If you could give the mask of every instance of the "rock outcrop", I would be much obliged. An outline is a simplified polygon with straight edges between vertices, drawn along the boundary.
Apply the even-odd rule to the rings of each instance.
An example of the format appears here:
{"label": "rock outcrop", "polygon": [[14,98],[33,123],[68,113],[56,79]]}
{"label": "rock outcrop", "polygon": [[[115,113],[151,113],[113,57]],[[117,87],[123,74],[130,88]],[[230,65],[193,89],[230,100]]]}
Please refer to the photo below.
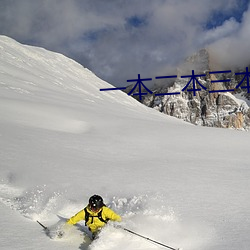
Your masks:
{"label": "rock outcrop", "polygon": [[[144,104],[168,115],[173,116],[194,124],[204,126],[248,130],[250,126],[250,110],[248,104],[249,103],[248,99],[249,95],[246,91],[236,87],[241,80],[243,76],[240,77],[234,74],[236,72],[210,74],[211,68],[208,51],[204,49],[186,60],[177,70],[178,75],[175,81],[174,80],[170,87],[169,84],[158,86],[156,86],[150,89],[155,93],[168,93],[181,92],[177,95],[164,95],[160,96],[150,95],[145,95],[141,101]],[[182,91],[184,87],[188,84],[190,78],[180,78],[184,75],[191,75],[192,70],[195,70],[195,74],[205,74],[205,76],[197,77],[199,83],[206,88],[206,90],[202,89],[196,81],[196,88],[201,88],[201,91],[196,91],[195,96],[192,91]],[[212,82],[218,80],[225,80],[230,79],[228,82]],[[215,92],[221,90],[226,92]],[[235,91],[225,91],[233,89]],[[189,87],[193,87],[191,83]]]}

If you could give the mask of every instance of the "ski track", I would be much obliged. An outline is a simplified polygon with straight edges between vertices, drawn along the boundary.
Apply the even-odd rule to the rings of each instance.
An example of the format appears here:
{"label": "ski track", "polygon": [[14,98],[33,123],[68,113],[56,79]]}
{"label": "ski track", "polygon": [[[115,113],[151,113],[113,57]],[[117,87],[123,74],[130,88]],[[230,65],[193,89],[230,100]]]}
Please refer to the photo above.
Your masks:
{"label": "ski track", "polygon": [[[126,249],[143,249],[145,250],[162,249],[162,247],[154,243],[124,231],[124,230],[115,228],[112,224],[105,227],[100,234],[98,239],[91,243],[87,234],[87,230],[82,222],[71,229],[67,229],[63,239],[56,238],[57,231],[65,225],[65,220],[59,218],[55,215],[60,214],[67,218],[74,214],[77,209],[82,208],[82,203],[73,202],[65,199],[62,193],[51,193],[45,185],[41,187],[36,187],[30,190],[23,190],[13,186],[9,183],[0,183],[0,201],[9,208],[18,212],[22,216],[35,222],[38,220],[42,222],[50,229],[51,235],[48,235],[56,241],[61,241],[72,247],[78,245],[81,250],[114,249],[124,248],[124,241],[128,242]],[[153,239],[162,243],[176,248],[186,246],[184,249],[198,249],[199,244],[204,244],[204,239],[197,240],[197,234],[199,237],[199,227],[195,230],[190,230],[190,225],[185,225],[179,218],[172,209],[164,205],[164,198],[160,195],[143,195],[127,198],[118,198],[114,197],[108,198],[107,205],[119,213],[123,218],[122,226],[138,233],[142,235]]]}

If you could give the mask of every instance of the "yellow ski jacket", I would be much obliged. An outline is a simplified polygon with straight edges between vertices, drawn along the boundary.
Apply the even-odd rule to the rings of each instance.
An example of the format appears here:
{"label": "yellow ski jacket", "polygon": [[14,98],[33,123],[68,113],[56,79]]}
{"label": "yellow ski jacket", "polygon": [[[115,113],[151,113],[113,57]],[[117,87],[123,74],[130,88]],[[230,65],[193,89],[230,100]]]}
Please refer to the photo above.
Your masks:
{"label": "yellow ski jacket", "polygon": [[[89,214],[89,216],[88,221],[85,221],[86,224],[92,233],[95,233],[107,223],[103,222],[109,220],[121,222],[121,217],[112,210],[109,208],[105,206],[103,206],[99,211],[95,212],[91,211],[88,207],[85,208]],[[67,221],[67,225],[68,224],[74,225],[75,224],[81,220],[85,220],[85,210],[83,209],[73,216]],[[103,221],[98,218],[98,216],[100,213],[101,211],[101,217],[103,220],[105,221]]]}

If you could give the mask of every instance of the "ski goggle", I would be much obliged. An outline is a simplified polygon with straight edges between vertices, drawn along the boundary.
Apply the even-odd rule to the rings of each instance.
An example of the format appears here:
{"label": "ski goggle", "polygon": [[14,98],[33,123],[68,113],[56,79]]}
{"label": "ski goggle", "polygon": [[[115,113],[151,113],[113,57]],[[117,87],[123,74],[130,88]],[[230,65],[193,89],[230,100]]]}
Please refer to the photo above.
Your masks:
{"label": "ski goggle", "polygon": [[97,211],[101,209],[97,206],[89,205],[91,206],[89,206],[91,210],[96,212]]}

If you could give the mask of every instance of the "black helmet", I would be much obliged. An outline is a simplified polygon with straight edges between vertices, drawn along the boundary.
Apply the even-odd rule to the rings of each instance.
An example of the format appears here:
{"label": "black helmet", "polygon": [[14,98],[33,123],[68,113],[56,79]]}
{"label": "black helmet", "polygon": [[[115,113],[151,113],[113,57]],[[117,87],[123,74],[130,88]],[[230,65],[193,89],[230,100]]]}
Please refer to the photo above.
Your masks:
{"label": "black helmet", "polygon": [[104,206],[103,200],[101,196],[98,195],[94,195],[90,197],[89,201],[89,205],[90,209],[94,210],[98,210]]}

